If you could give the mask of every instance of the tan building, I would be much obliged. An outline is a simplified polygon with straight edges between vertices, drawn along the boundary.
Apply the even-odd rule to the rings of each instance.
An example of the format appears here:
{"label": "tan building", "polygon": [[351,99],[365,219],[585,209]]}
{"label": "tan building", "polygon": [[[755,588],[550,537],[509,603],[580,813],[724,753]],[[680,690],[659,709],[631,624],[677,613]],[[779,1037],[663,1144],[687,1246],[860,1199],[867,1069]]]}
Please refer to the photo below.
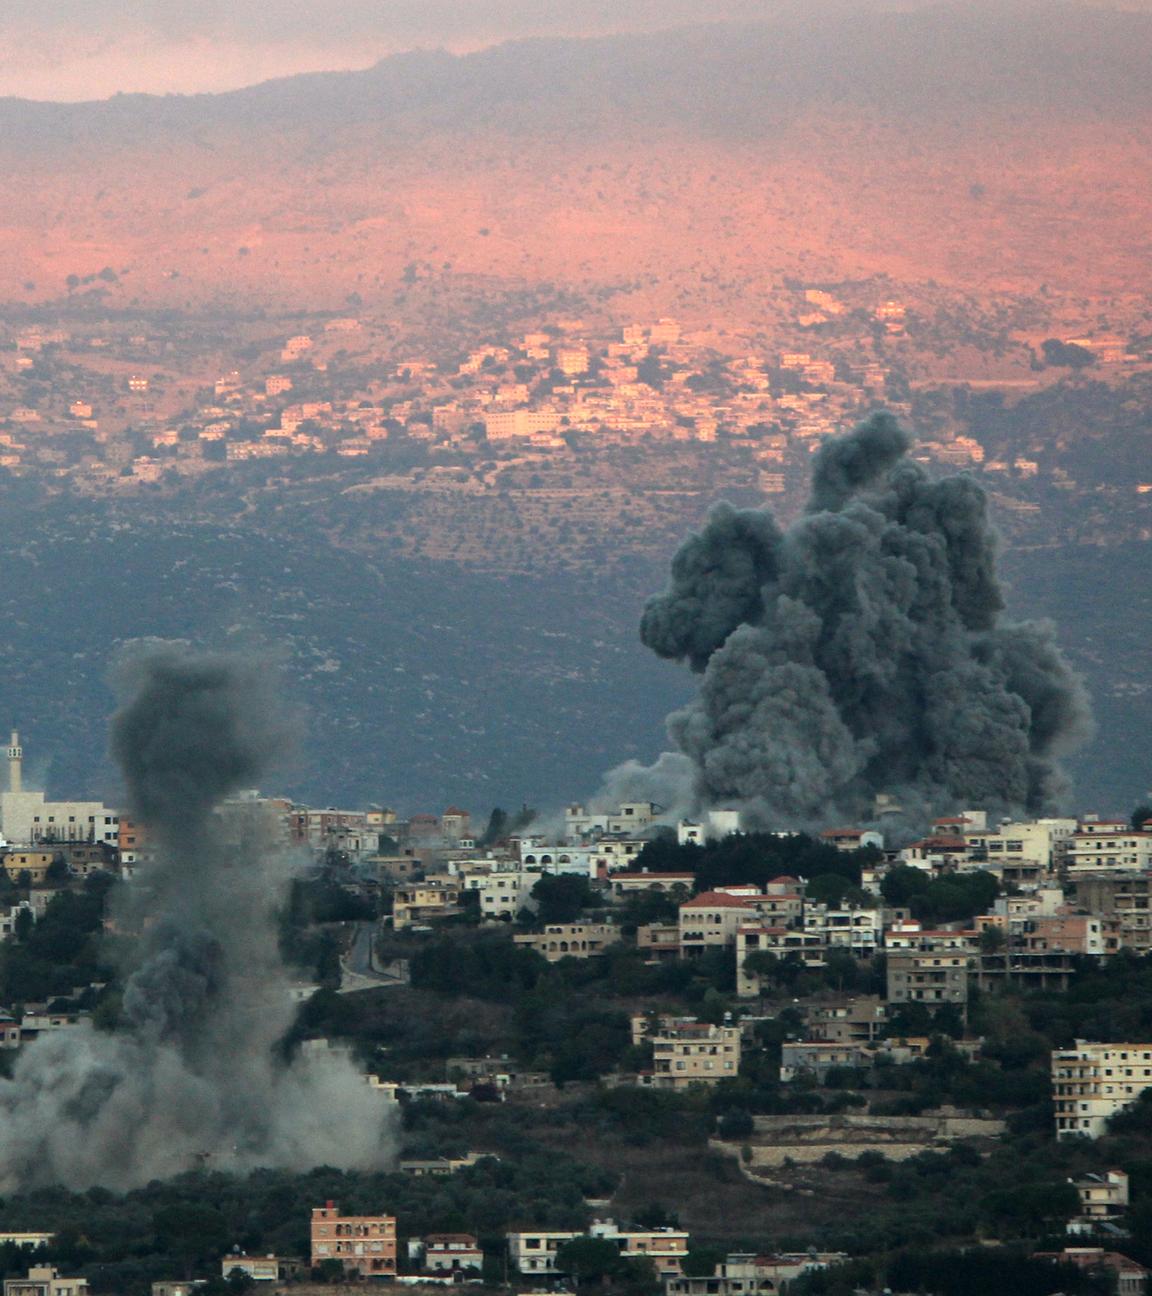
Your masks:
{"label": "tan building", "polygon": [[394,895],[393,926],[396,931],[459,915],[463,912],[460,901],[461,891],[460,884],[454,880],[428,879],[422,882],[412,883],[398,887]]}
{"label": "tan building", "polygon": [[1152,1086],[1152,1043],[1094,1043],[1077,1040],[1073,1049],[1053,1051],[1051,1064],[1057,1138],[1082,1137],[1096,1138],[1105,1133],[1109,1118],[1137,1101],[1143,1092]]}
{"label": "tan building", "polygon": [[724,1079],[733,1079],[738,1075],[741,1058],[741,1032],[737,1026],[717,1026],[686,1017],[669,1024],[664,1024],[647,1036],[653,1048],[653,1071],[646,1080],[653,1088],[677,1090],[686,1089],[698,1084],[713,1085]]}
{"label": "tan building", "polygon": [[679,907],[680,944],[685,957],[702,952],[706,949],[735,946],[738,929],[754,920],[757,911],[754,898],[733,895],[725,892],[712,891],[699,894]]}
{"label": "tan building", "polygon": [[618,928],[610,924],[571,923],[547,925],[542,933],[514,935],[514,943],[534,950],[551,963],[569,957],[582,959],[602,955],[607,947],[619,941],[620,933]]}
{"label": "tan building", "polygon": [[1090,913],[1115,922],[1116,937],[1121,947],[1140,953],[1152,952],[1152,872],[1106,871],[1077,877],[1071,883],[1077,904]]}
{"label": "tan building", "polygon": [[749,970],[745,963],[750,955],[761,953],[771,954],[780,960],[788,959],[799,960],[807,967],[818,968],[825,965],[827,950],[826,942],[821,934],[764,922],[747,924],[738,928],[735,942],[736,964],[736,992],[739,997],[748,997],[760,994],[762,989],[762,977],[758,972]]}
{"label": "tan building", "polygon": [[52,850],[14,850],[0,856],[0,862],[9,878],[15,882],[23,872],[28,874],[32,884],[38,886],[44,883],[47,873],[57,854]]}
{"label": "tan building", "polygon": [[323,1207],[313,1208],[311,1220],[311,1264],[314,1268],[329,1260],[339,1260],[346,1271],[369,1277],[395,1276],[397,1269],[397,1249],[396,1218],[389,1216],[342,1216],[333,1201],[328,1201]]}
{"label": "tan building", "polygon": [[224,1257],[221,1262],[221,1276],[226,1279],[235,1271],[239,1271],[257,1282],[279,1283],[300,1269],[300,1262],[285,1259],[274,1255],[260,1256],[251,1256],[241,1253],[234,1253]]}
{"label": "tan building", "polygon": [[581,1235],[574,1231],[511,1231],[507,1236],[510,1260],[519,1274],[527,1276],[552,1275],[560,1272],[556,1263],[556,1255],[559,1247]]}
{"label": "tan building", "polygon": [[1089,1233],[1095,1231],[1101,1223],[1106,1223],[1116,1220],[1127,1210],[1129,1203],[1129,1177],[1123,1170],[1113,1169],[1100,1173],[1089,1173],[1069,1180],[1077,1190],[1081,1204],[1080,1215],[1067,1226],[1070,1233]]}
{"label": "tan building", "polygon": [[931,1007],[946,1004],[966,1005],[968,997],[968,956],[954,953],[927,952],[890,954],[887,961],[888,983],[888,1000],[890,1004],[921,1002]]}
{"label": "tan building", "polygon": [[55,1268],[48,1266],[31,1266],[26,1278],[12,1278],[4,1280],[4,1296],[88,1296],[88,1283],[86,1279],[78,1278],[61,1278]]}
{"label": "tan building", "polygon": [[832,1043],[868,1045],[877,1042],[885,1032],[887,1021],[887,1008],[880,996],[859,996],[812,1004],[808,1012],[808,1032],[811,1039]]}

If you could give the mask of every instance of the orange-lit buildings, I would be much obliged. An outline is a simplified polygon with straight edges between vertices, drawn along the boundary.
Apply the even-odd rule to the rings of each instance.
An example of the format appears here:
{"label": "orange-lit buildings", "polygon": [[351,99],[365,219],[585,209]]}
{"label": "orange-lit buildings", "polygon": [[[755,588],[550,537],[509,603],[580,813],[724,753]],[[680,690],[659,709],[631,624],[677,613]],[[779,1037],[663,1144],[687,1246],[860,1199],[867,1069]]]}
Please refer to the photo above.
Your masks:
{"label": "orange-lit buildings", "polygon": [[397,1249],[396,1218],[389,1216],[342,1216],[334,1202],[328,1201],[323,1207],[313,1208],[311,1222],[311,1265],[316,1267],[329,1260],[339,1260],[345,1271],[369,1277],[394,1277],[397,1271]]}

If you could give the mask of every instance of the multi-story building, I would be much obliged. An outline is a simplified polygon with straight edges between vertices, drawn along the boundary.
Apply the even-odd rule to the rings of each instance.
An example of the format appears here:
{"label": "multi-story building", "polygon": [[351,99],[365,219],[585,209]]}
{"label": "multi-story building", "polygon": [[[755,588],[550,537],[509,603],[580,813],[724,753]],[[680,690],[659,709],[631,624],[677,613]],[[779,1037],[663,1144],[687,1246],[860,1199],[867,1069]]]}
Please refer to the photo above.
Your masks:
{"label": "multi-story building", "polygon": [[808,1033],[811,1040],[833,1043],[868,1045],[880,1039],[886,1029],[887,1011],[884,1001],[878,996],[856,996],[812,1004],[808,1011]]}
{"label": "multi-story building", "polygon": [[396,1218],[389,1216],[342,1216],[333,1201],[329,1201],[322,1207],[313,1208],[311,1219],[311,1264],[314,1269],[329,1260],[339,1261],[345,1270],[366,1277],[380,1277],[395,1276],[397,1269],[397,1251]]}
{"label": "multi-story building", "polygon": [[784,1042],[781,1047],[780,1079],[782,1083],[788,1083],[802,1076],[809,1076],[822,1084],[832,1069],[868,1067],[872,1065],[873,1055],[863,1045],[812,1040]]}
{"label": "multi-story building", "polygon": [[805,904],[803,914],[804,932],[818,935],[829,949],[843,949],[860,959],[873,957],[883,936],[879,910],[863,908],[837,908],[821,904]]}
{"label": "multi-story building", "polygon": [[433,878],[420,882],[406,884],[396,888],[393,905],[393,928],[398,931],[430,922],[456,916],[462,913],[460,884],[454,880]]}
{"label": "multi-story building", "polygon": [[533,887],[540,881],[542,874],[538,869],[509,869],[468,876],[464,881],[464,890],[478,892],[480,900],[480,910],[482,917],[489,920],[512,921],[528,905]]}
{"label": "multi-story building", "polygon": [[1114,1284],[1110,1289],[1118,1296],[1142,1296],[1146,1293],[1149,1270],[1137,1262],[1119,1253],[1096,1247],[1068,1247],[1059,1252],[1035,1252],[1033,1259],[1045,1259],[1058,1264],[1071,1265],[1090,1272],[1110,1275]]}
{"label": "multi-story building", "polygon": [[760,953],[772,954],[779,960],[791,959],[811,968],[822,968],[826,963],[827,946],[821,934],[773,924],[763,921],[744,924],[737,929],[735,941],[736,971],[736,993],[741,997],[760,995],[763,978],[758,971],[750,969],[747,963],[749,955]]}
{"label": "multi-story building", "polygon": [[648,1036],[653,1052],[653,1067],[651,1075],[644,1080],[654,1088],[680,1090],[699,1084],[712,1085],[724,1079],[734,1079],[738,1073],[741,1059],[741,1033],[739,1027],[728,1025],[718,1026],[685,1017],[670,1023],[664,1022]]}
{"label": "multi-story building", "polygon": [[681,1273],[682,1262],[688,1251],[690,1234],[673,1228],[635,1229],[620,1228],[614,1220],[594,1220],[587,1232],[590,1237],[610,1241],[616,1244],[624,1257],[649,1259],[655,1267],[658,1278],[664,1281]]}
{"label": "multi-story building", "polygon": [[722,948],[735,945],[738,929],[754,920],[758,912],[755,896],[734,895],[723,891],[702,892],[679,906],[680,947],[685,957],[700,953],[709,948]]}
{"label": "multi-story building", "polygon": [[619,929],[611,924],[579,923],[546,925],[542,933],[518,934],[513,937],[514,943],[534,950],[551,963],[567,957],[582,959],[602,955],[607,947],[620,939]]}
{"label": "multi-story building", "polygon": [[964,830],[967,853],[967,867],[986,868],[994,872],[1011,871],[1022,863],[1031,861],[1044,873],[1051,873],[1061,861],[1065,846],[1077,829],[1076,820],[1052,818],[1025,822],[1006,822],[993,829],[975,826]]}
{"label": "multi-story building", "polygon": [[1073,1048],[1053,1052],[1051,1063],[1057,1139],[1078,1136],[1096,1138],[1105,1132],[1108,1121],[1113,1115],[1136,1102],[1144,1091],[1152,1086],[1152,1043],[1095,1043],[1077,1040]]}
{"label": "multi-story building", "polygon": [[483,1252],[475,1236],[463,1234],[430,1234],[423,1239],[421,1245],[421,1256],[424,1270],[431,1273],[479,1273],[483,1266]]}
{"label": "multi-story building", "polygon": [[1116,923],[1116,936],[1120,946],[1142,954],[1152,951],[1152,872],[1105,871],[1082,875],[1070,880],[1077,905],[1088,912]]}
{"label": "multi-story building", "polygon": [[118,843],[118,813],[98,802],[61,802],[47,801],[43,792],[0,792],[0,830],[10,842],[31,845],[73,842],[105,842],[114,848]]}
{"label": "multi-story building", "polygon": [[88,1281],[82,1278],[62,1278],[54,1267],[46,1266],[31,1266],[26,1278],[8,1278],[4,1280],[4,1296],[88,1296]]}
{"label": "multi-story building", "polygon": [[565,1243],[581,1235],[574,1231],[510,1231],[507,1236],[510,1260],[518,1273],[527,1276],[554,1275],[560,1272],[556,1262],[557,1251]]}
{"label": "multi-story building", "polygon": [[966,1010],[968,999],[968,977],[971,956],[965,951],[930,949],[890,952],[887,957],[887,1000],[890,1005],[920,1003],[933,1008],[951,1004]]}
{"label": "multi-story building", "polygon": [[1069,1233],[1093,1233],[1102,1225],[1115,1221],[1127,1210],[1129,1203],[1129,1176],[1123,1170],[1112,1169],[1101,1173],[1087,1173],[1068,1180],[1075,1188],[1080,1199],[1080,1214],[1067,1225]]}
{"label": "multi-story building", "polygon": [[1109,825],[1086,825],[1069,837],[1066,844],[1066,868],[1069,879],[1077,879],[1087,874],[1119,871],[1147,872],[1152,869],[1152,832],[1137,832],[1128,827],[1116,828]]}
{"label": "multi-story building", "polygon": [[0,865],[12,881],[17,881],[21,874],[26,874],[33,885],[38,886],[43,884],[54,861],[56,854],[54,850],[43,850],[16,849],[0,853]]}

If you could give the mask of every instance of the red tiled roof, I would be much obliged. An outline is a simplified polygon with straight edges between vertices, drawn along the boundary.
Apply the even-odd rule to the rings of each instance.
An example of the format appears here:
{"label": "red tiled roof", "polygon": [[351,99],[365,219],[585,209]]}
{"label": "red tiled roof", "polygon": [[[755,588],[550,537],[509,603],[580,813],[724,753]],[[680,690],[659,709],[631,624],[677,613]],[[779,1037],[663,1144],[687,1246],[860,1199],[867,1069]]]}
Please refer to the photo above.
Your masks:
{"label": "red tiled roof", "polygon": [[690,907],[745,908],[753,907],[756,897],[738,897],[722,892],[711,891],[702,893],[684,903],[679,907],[684,908]]}

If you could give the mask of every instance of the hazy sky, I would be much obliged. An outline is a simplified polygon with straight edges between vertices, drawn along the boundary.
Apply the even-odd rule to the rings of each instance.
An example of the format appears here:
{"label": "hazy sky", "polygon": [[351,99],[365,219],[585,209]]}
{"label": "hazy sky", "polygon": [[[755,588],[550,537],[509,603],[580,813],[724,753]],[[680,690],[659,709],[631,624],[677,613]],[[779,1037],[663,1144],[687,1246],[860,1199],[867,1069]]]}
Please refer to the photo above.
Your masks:
{"label": "hazy sky", "polygon": [[[182,92],[222,90],[300,71],[365,67],[386,54],[416,47],[442,45],[460,52],[516,36],[598,33],[724,19],[755,19],[767,15],[782,0],[0,0],[0,95],[66,100],[106,97],[119,91]],[[927,0],[857,0],[873,8],[921,7]],[[1120,0],[1116,7],[1149,8],[1152,0]]]}
{"label": "hazy sky", "polygon": [[183,92],[231,88],[298,71],[364,67],[387,54],[424,45],[469,50],[510,37],[555,34],[590,34],[727,18],[757,18],[765,13],[774,0],[527,0],[0,0],[0,95],[69,100],[105,97],[118,91]]}

